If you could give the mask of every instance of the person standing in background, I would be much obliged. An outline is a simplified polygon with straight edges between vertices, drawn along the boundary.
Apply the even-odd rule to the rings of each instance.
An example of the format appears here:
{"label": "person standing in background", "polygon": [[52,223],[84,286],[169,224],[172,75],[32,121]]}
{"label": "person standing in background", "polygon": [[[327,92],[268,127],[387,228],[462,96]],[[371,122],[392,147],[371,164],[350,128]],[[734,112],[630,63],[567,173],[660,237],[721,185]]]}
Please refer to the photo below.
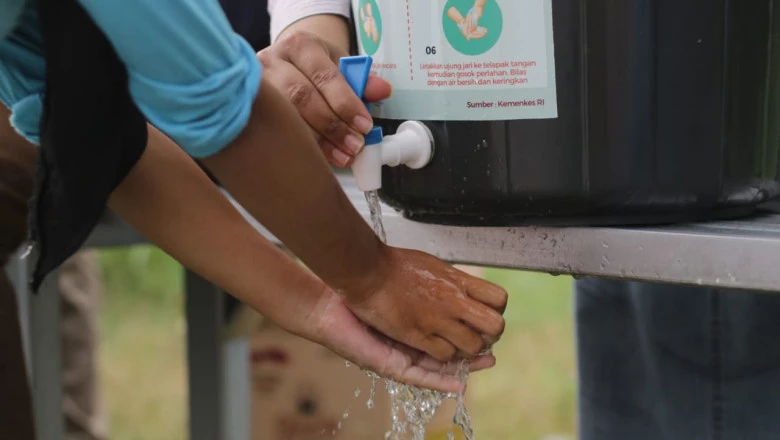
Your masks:
{"label": "person standing in background", "polygon": [[[780,399],[772,390],[780,387],[780,346],[771,343],[773,335],[780,332],[780,297],[755,292],[602,279],[583,279],[574,281],[578,370],[578,439],[583,440],[742,440],[772,440],[778,437],[780,422],[773,411],[780,406]],[[349,0],[269,0],[273,46],[262,57],[269,78],[275,78],[318,136],[324,151],[335,165],[348,166],[353,156],[348,143],[340,141],[354,117],[363,114],[365,107],[348,92],[346,83],[336,74],[338,58],[348,54],[351,12]],[[293,70],[278,53],[281,48],[295,48],[292,60],[307,57],[305,69]],[[367,95],[374,97],[390,93],[390,85],[372,77]]]}

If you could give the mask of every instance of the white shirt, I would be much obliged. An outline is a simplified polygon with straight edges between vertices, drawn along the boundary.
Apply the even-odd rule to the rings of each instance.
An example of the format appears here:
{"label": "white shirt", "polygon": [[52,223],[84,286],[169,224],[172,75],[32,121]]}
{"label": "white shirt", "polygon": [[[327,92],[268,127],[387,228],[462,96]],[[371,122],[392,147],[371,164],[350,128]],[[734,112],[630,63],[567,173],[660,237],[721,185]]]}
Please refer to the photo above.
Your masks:
{"label": "white shirt", "polygon": [[271,42],[275,41],[282,32],[292,24],[302,19],[310,16],[328,14],[339,15],[349,19],[351,4],[350,0],[268,0],[268,9],[271,19]]}

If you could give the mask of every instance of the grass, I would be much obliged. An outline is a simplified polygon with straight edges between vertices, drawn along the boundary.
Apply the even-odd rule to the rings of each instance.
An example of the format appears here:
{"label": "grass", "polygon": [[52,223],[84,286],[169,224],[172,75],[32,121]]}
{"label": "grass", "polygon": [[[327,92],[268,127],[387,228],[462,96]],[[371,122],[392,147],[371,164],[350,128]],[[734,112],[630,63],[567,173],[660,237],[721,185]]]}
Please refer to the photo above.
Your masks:
{"label": "grass", "polygon": [[[108,408],[111,438],[116,440],[183,439],[187,437],[186,373],[184,340],[185,324],[183,313],[182,274],[177,263],[153,247],[140,246],[128,249],[101,252],[106,290],[101,317],[102,344],[100,352],[102,386]],[[563,435],[573,440],[575,428],[575,376],[572,322],[571,278],[492,269],[486,272],[487,278],[505,287],[510,293],[510,302],[506,313],[507,327],[504,338],[494,349],[499,363],[494,369],[474,375],[469,391],[472,395],[471,410],[478,440],[541,440],[550,435]]]}

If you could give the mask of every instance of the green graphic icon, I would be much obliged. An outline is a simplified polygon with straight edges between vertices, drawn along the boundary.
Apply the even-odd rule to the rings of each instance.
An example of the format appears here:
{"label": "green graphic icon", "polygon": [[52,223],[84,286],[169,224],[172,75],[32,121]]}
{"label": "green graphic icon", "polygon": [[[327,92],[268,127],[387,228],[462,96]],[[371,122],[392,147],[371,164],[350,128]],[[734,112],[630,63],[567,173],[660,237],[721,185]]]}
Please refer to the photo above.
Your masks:
{"label": "green graphic icon", "polygon": [[361,43],[367,55],[371,56],[376,53],[381,42],[382,34],[382,22],[380,10],[375,0],[362,0],[359,2],[358,19],[358,33],[360,37]]}
{"label": "green graphic icon", "polygon": [[480,55],[491,49],[500,38],[503,27],[503,19],[501,11],[496,0],[448,0],[444,9],[442,23],[445,36],[452,47],[459,52],[465,55]]}

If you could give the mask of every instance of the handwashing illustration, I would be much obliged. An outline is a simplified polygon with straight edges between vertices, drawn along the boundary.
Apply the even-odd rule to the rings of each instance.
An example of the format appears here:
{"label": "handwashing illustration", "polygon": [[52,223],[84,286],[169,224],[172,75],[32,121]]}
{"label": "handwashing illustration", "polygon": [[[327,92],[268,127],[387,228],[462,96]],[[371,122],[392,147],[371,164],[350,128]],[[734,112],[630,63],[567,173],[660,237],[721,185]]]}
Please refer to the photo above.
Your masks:
{"label": "handwashing illustration", "polygon": [[376,25],[373,15],[372,7],[370,3],[366,3],[360,10],[359,13],[361,21],[363,24],[362,28],[368,38],[371,38],[376,45],[379,40],[379,32]]}
{"label": "handwashing illustration", "polygon": [[448,0],[445,5],[442,16],[442,29],[447,40],[454,49],[464,55],[474,56],[483,54],[493,48],[500,38],[503,30],[503,16],[497,0]]}
{"label": "handwashing illustration", "polygon": [[375,0],[361,0],[357,9],[359,34],[362,45],[367,54],[372,55],[378,50],[382,36],[382,22],[380,10]]}
{"label": "handwashing illustration", "polygon": [[488,33],[488,29],[478,25],[484,11],[486,0],[475,0],[473,7],[469,9],[465,17],[461,13],[455,6],[451,6],[447,11],[447,15],[457,26],[464,38],[469,41],[473,39],[477,39],[485,37]]}

